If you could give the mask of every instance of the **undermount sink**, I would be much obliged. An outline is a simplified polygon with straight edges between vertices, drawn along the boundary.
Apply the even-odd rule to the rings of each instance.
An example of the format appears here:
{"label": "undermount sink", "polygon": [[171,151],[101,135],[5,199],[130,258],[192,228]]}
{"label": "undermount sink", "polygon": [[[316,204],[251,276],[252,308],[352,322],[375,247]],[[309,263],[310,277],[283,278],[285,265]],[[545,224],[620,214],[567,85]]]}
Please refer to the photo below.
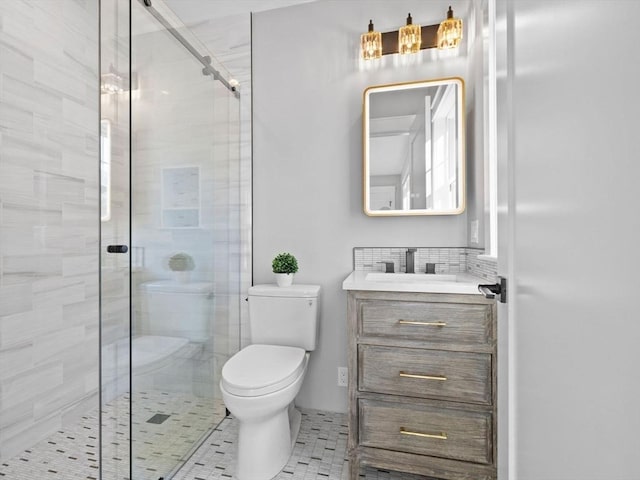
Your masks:
{"label": "undermount sink", "polygon": [[389,273],[371,272],[366,274],[365,281],[382,282],[405,283],[420,283],[443,282],[456,282],[458,277],[454,274],[429,274],[419,273],[415,274],[399,273]]}
{"label": "undermount sink", "polygon": [[400,292],[429,293],[479,294],[478,285],[483,283],[483,279],[476,277],[465,272],[456,273],[436,274],[417,273],[413,274],[399,273],[370,272],[354,270],[343,282],[343,290],[350,290]]}

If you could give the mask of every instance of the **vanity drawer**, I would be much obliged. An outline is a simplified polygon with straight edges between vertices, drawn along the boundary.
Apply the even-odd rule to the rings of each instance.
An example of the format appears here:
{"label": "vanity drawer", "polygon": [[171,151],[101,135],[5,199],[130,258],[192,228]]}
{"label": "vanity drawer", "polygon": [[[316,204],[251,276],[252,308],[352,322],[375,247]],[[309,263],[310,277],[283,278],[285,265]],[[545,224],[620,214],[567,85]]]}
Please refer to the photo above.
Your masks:
{"label": "vanity drawer", "polygon": [[367,400],[359,400],[359,430],[360,444],[365,446],[479,463],[489,465],[492,461],[492,414],[485,412],[475,412],[440,408],[419,404],[400,404]]}
{"label": "vanity drawer", "polygon": [[387,347],[359,344],[359,390],[397,395],[448,400],[489,405],[492,401],[491,382],[491,354],[455,352],[407,348]]}
{"label": "vanity drawer", "polygon": [[441,303],[380,300],[368,300],[362,302],[360,306],[360,330],[363,335],[385,336],[399,338],[427,341],[472,344],[483,344],[490,343],[493,337],[491,318],[491,306],[482,304]]}

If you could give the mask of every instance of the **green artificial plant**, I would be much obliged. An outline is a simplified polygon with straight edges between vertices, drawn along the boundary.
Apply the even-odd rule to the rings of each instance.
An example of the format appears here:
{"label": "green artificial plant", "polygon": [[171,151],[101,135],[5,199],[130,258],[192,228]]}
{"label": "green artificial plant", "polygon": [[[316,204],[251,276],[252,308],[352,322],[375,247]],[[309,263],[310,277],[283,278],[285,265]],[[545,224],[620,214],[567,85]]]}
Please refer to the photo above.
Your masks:
{"label": "green artificial plant", "polygon": [[181,252],[173,255],[169,260],[169,268],[173,271],[190,271],[195,268],[195,264],[192,257],[185,253]]}
{"label": "green artificial plant", "polygon": [[298,272],[298,266],[297,259],[292,254],[284,252],[279,254],[273,259],[272,263],[272,267],[273,273],[292,274]]}

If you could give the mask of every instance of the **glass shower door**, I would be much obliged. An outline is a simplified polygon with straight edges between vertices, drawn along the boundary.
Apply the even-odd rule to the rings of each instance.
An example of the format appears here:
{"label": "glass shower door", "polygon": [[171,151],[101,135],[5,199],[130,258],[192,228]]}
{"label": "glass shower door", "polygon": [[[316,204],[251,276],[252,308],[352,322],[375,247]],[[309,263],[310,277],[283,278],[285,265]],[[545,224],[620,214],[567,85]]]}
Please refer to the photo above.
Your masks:
{"label": "glass shower door", "polygon": [[203,73],[203,64],[189,47],[204,57],[206,49],[161,2],[154,0],[152,8],[135,1],[132,5],[132,74],[134,85],[131,96],[131,301],[132,307],[131,372],[132,474],[136,480],[169,478],[225,416],[225,410],[218,388],[220,370],[227,357],[237,349],[239,321],[237,285],[239,281],[237,200],[238,194],[239,99],[225,84]]}

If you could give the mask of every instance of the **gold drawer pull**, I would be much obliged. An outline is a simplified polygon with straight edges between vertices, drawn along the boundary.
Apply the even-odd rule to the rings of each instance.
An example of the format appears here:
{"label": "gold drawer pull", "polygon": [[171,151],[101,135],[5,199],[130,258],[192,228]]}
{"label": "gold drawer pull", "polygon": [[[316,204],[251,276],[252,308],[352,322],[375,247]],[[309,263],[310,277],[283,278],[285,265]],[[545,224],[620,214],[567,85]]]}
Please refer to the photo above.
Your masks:
{"label": "gold drawer pull", "polygon": [[427,375],[413,374],[402,371],[400,371],[399,374],[400,377],[419,379],[431,380],[446,381],[447,377],[446,376],[434,375]]}
{"label": "gold drawer pull", "polygon": [[427,322],[415,321],[399,319],[398,323],[404,325],[411,325],[428,326],[432,326],[443,327],[447,325],[447,324],[448,323],[439,321],[437,322]]}
{"label": "gold drawer pull", "polygon": [[400,434],[425,438],[429,438],[445,440],[447,439],[447,435],[445,432],[437,433],[427,433],[417,432],[406,430],[403,426],[400,429]]}

